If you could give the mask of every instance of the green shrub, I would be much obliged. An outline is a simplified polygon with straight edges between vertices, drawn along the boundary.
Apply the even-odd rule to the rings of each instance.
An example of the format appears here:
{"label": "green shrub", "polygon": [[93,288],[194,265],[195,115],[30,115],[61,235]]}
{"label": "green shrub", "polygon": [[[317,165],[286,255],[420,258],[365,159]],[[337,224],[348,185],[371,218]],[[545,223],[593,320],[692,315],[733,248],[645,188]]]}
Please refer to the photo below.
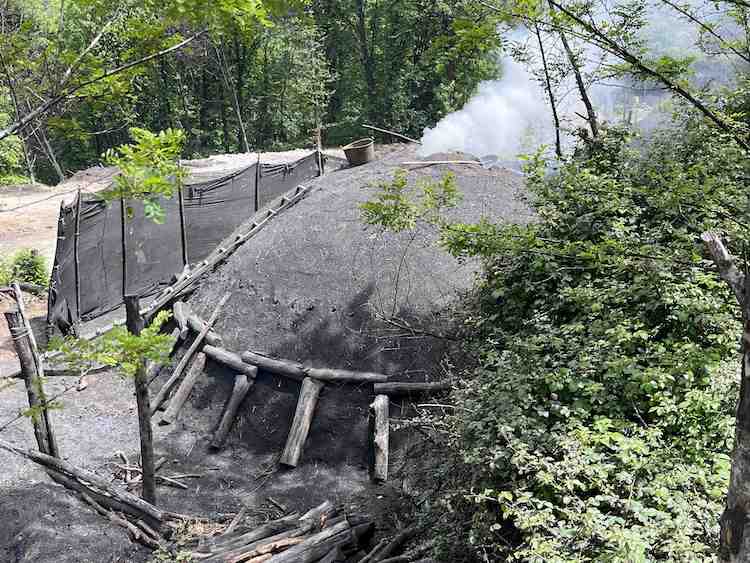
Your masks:
{"label": "green shrub", "polygon": [[635,152],[624,131],[610,128],[599,142],[583,144],[554,174],[539,156],[529,160],[527,183],[539,221],[526,226],[504,226],[485,221],[471,225],[434,222],[442,230],[442,244],[457,257],[476,256],[484,261],[485,275],[464,319],[471,335],[465,343],[479,367],[464,374],[460,389],[454,394],[455,416],[430,425],[442,430],[444,453],[434,473],[443,490],[433,496],[437,554],[447,561],[714,561],[718,543],[718,522],[728,484],[737,392],[738,312],[732,296],[708,260],[703,259],[700,233],[710,228],[724,233],[738,255],[748,234],[740,210],[748,210],[747,163],[731,144],[699,124],[687,122],[679,137],[666,130]]}
{"label": "green shrub", "polygon": [[[456,395],[456,429],[449,444],[459,454],[451,473],[455,491],[442,500],[451,509],[444,518],[443,553],[447,560],[576,561],[713,561],[718,542],[718,520],[727,488],[733,432],[739,326],[733,300],[711,264],[701,257],[700,233],[708,227],[728,232],[734,242],[748,235],[727,213],[723,201],[747,210],[748,199],[741,180],[747,166],[728,144],[697,129],[678,144],[669,132],[651,142],[642,155],[629,150],[622,131],[611,130],[600,144],[584,148],[552,176],[539,157],[530,162],[528,181],[540,222],[528,226],[452,225],[443,230],[443,244],[457,256],[474,255],[484,258],[486,273],[470,323],[475,332],[470,344],[481,364]],[[468,528],[452,534],[457,522],[468,522]]]}
{"label": "green shrub", "polygon": [[0,285],[6,285],[14,281],[30,283],[46,287],[48,284],[48,271],[46,259],[36,251],[25,249],[19,251],[9,260],[0,261]]}

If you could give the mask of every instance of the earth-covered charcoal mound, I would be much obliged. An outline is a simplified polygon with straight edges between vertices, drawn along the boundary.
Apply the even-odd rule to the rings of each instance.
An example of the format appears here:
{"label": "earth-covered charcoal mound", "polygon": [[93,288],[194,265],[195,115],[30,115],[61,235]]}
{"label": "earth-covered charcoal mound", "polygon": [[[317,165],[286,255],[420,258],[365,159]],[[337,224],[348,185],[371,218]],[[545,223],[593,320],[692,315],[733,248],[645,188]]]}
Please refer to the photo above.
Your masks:
{"label": "earth-covered charcoal mound", "polygon": [[[416,159],[414,147],[403,147],[368,165],[336,172],[310,182],[309,196],[279,215],[205,279],[188,303],[205,320],[225,293],[231,295],[215,325],[226,348],[238,353],[249,350],[319,368],[335,368],[388,374],[394,381],[425,382],[446,379],[441,363],[453,344],[452,309],[475,279],[477,263],[460,263],[436,246],[436,233],[428,225],[415,231],[393,234],[362,223],[360,204],[374,196],[374,183],[391,180],[398,167],[412,168],[408,175],[411,182],[423,177],[439,179],[451,169],[464,199],[451,213],[458,220],[477,221],[482,215],[497,221],[528,222],[531,213],[521,199],[523,178],[512,171],[461,165],[402,166]],[[326,384],[321,394],[300,465],[317,462],[365,466],[367,460],[368,406],[373,398],[372,384]],[[283,449],[297,402],[300,385],[261,370],[240,411],[228,442],[257,454],[270,455]],[[234,374],[209,361],[209,378],[193,392],[193,408],[215,410],[216,419],[231,389]],[[466,160],[463,155],[441,155],[435,159]]]}

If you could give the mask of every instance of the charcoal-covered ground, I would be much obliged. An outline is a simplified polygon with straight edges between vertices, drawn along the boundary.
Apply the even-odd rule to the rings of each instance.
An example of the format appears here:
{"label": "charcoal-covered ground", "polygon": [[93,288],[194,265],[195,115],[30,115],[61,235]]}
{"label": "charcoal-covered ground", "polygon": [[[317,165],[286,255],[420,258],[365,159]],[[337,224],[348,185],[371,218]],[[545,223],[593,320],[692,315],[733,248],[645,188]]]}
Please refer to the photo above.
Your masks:
{"label": "charcoal-covered ground", "polygon": [[[330,174],[312,182],[309,196],[277,217],[201,283],[189,303],[206,318],[224,293],[231,295],[215,328],[223,335],[226,347],[236,351],[251,349],[321,367],[382,371],[402,380],[423,381],[446,378],[446,354],[453,349],[453,310],[474,280],[476,263],[460,264],[435,247],[435,234],[427,227],[413,234],[391,235],[361,224],[359,204],[372,196],[371,183],[389,179],[401,162],[415,160],[415,149],[402,146],[375,163]],[[409,503],[413,476],[399,470],[409,462],[421,438],[403,429],[393,431],[391,446],[391,478],[386,485],[371,484],[368,478],[368,406],[373,397],[371,386],[327,385],[322,394],[299,468],[286,470],[277,466],[294,412],[300,384],[261,372],[243,405],[225,448],[219,453],[210,452],[207,445],[231,390],[234,375],[211,362],[174,426],[156,426],[157,454],[169,457],[163,474],[197,473],[189,491],[159,487],[160,502],[171,510],[227,519],[244,505],[250,508],[248,517],[260,519],[277,511],[276,502],[290,509],[305,509],[327,498],[375,515],[383,529],[402,527],[399,507]],[[0,532],[0,561],[141,561],[146,554],[131,545],[121,530],[103,521],[27,463],[0,452],[0,521],[9,523]],[[74,462],[108,475],[118,449],[133,457],[137,449],[137,428],[131,383],[109,372],[93,376],[86,391],[65,394],[62,410],[53,414],[62,451]],[[528,221],[531,212],[519,198],[523,179],[511,171],[452,166],[465,199],[454,216],[471,222],[483,215],[498,221]],[[0,427],[24,402],[23,387],[19,383],[0,393]],[[18,420],[2,436],[20,445],[33,443],[27,420]],[[427,408],[395,400],[391,412],[395,424]],[[449,167],[440,165],[412,171],[409,178],[439,178]],[[57,377],[50,385],[53,393],[72,381]],[[163,373],[154,388],[168,375]]]}

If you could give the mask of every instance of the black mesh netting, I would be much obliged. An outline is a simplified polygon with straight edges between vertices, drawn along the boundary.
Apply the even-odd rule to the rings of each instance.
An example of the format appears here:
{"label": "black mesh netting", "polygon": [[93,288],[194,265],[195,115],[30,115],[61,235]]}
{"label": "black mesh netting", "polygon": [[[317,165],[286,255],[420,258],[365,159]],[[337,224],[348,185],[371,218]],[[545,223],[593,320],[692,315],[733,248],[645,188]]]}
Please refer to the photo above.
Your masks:
{"label": "black mesh netting", "polygon": [[[254,165],[217,179],[198,183],[187,183],[182,190],[183,207],[181,212],[179,197],[160,200],[166,220],[160,224],[145,217],[142,203],[130,201],[106,203],[92,194],[61,208],[58,223],[58,240],[49,293],[48,323],[65,332],[79,320],[88,321],[121,306],[123,294],[145,296],[154,295],[184,268],[186,256],[188,265],[204,259],[245,220],[277,197],[319,174],[317,152],[297,161],[286,164],[266,164]],[[76,237],[76,216],[80,208],[78,233]],[[123,272],[123,246],[126,258]],[[79,255],[76,268],[76,247]],[[123,230],[123,217],[127,218]]]}

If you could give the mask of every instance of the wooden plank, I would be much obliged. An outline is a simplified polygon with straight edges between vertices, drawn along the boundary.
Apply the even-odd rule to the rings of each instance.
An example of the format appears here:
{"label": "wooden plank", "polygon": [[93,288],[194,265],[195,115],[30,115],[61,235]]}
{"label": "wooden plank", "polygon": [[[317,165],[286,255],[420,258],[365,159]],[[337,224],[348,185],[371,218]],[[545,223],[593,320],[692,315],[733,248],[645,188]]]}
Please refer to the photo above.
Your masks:
{"label": "wooden plank", "polygon": [[371,406],[374,414],[373,448],[374,454],[374,460],[372,477],[374,481],[386,481],[388,477],[389,449],[389,399],[387,395],[377,395]]}
{"label": "wooden plank", "polygon": [[305,378],[302,383],[294,418],[290,430],[285,447],[279,463],[292,467],[296,467],[300,459],[309,430],[311,425],[312,419],[319,395],[324,385],[323,383],[311,378]]}

